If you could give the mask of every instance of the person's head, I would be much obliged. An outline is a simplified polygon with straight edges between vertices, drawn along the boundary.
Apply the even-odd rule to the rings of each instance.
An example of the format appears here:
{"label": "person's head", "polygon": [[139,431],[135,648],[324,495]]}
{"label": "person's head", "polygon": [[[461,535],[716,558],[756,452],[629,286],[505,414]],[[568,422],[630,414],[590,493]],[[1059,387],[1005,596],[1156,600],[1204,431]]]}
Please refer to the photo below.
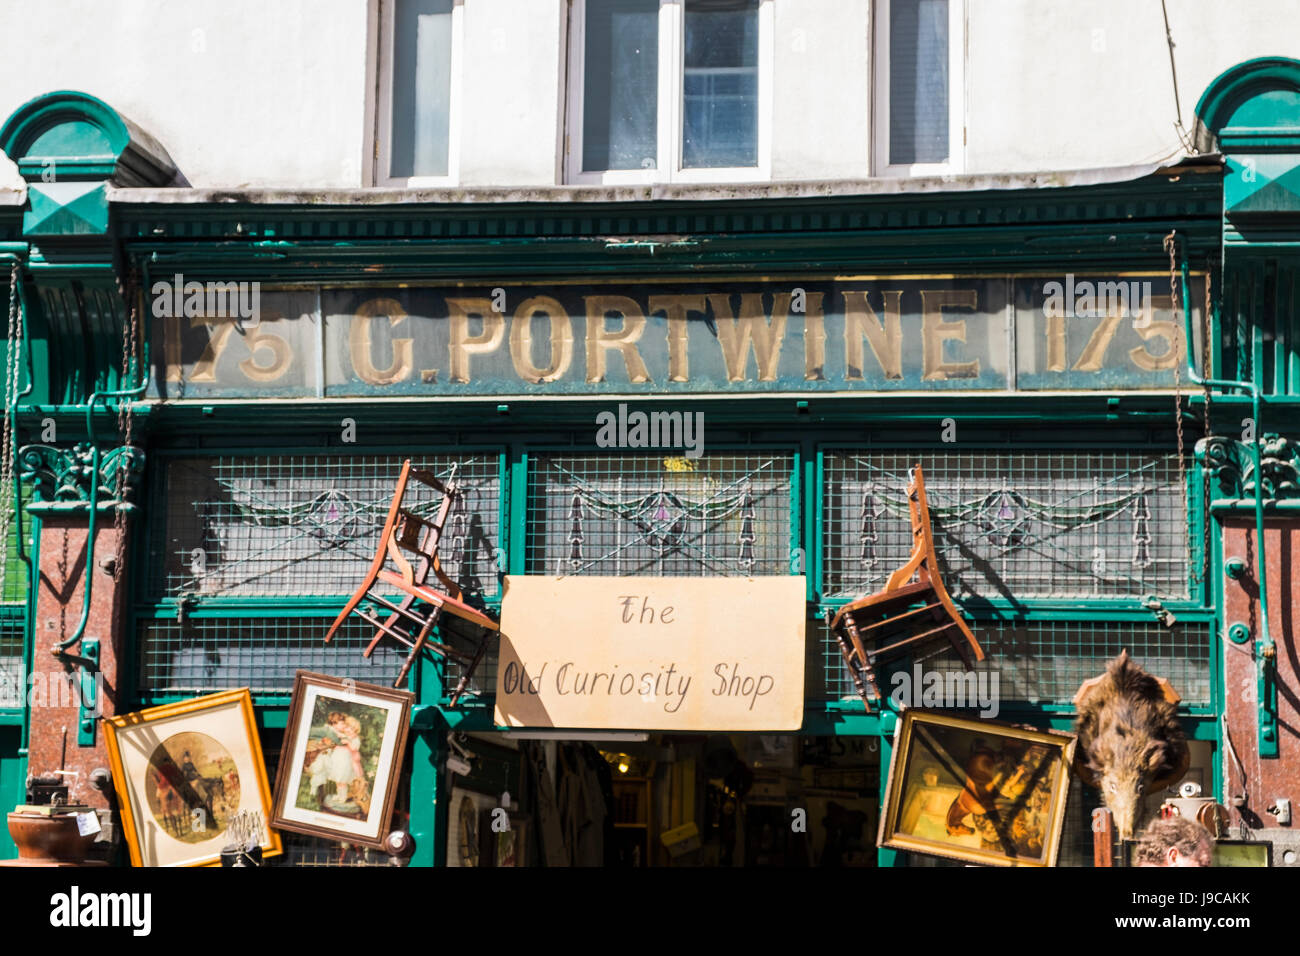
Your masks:
{"label": "person's head", "polygon": [[933,766],[926,766],[922,772],[922,777],[925,785],[929,787],[933,787],[937,785],[939,777],[938,769]]}
{"label": "person's head", "polygon": [[356,736],[360,731],[360,722],[357,718],[338,712],[330,712],[328,722],[337,733],[348,736]]}
{"label": "person's head", "polygon": [[1198,823],[1179,816],[1168,818],[1157,818],[1147,827],[1136,848],[1136,865],[1146,867],[1211,867],[1213,842],[1209,832]]}

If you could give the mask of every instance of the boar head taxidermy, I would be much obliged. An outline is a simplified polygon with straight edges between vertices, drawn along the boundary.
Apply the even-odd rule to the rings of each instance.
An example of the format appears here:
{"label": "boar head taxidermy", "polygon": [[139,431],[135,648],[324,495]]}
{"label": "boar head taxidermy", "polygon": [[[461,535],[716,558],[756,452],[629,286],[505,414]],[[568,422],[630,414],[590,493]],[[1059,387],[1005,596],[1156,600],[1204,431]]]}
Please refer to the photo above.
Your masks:
{"label": "boar head taxidermy", "polygon": [[1098,789],[1107,808],[1111,810],[1120,839],[1132,839],[1143,795],[1175,783],[1186,771],[1191,757],[1176,715],[1177,694],[1167,684],[1156,679],[1130,660],[1126,649],[1107,666],[1107,674],[1085,683],[1075,700],[1078,715],[1075,727],[1078,738],[1074,766],[1084,782]]}

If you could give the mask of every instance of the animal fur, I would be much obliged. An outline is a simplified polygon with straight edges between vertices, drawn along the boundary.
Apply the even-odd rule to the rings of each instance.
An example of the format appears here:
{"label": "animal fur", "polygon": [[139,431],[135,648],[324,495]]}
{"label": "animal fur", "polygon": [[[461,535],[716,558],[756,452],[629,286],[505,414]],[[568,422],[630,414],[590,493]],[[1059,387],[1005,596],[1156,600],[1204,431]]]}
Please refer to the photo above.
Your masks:
{"label": "animal fur", "polygon": [[1111,810],[1120,839],[1132,839],[1143,796],[1177,781],[1188,768],[1190,757],[1185,737],[1176,716],[1176,694],[1167,692],[1160,682],[1131,660],[1126,649],[1108,665],[1106,675],[1084,691],[1077,702],[1078,716],[1075,727],[1078,738],[1074,768],[1086,783],[1098,789],[1106,806]]}

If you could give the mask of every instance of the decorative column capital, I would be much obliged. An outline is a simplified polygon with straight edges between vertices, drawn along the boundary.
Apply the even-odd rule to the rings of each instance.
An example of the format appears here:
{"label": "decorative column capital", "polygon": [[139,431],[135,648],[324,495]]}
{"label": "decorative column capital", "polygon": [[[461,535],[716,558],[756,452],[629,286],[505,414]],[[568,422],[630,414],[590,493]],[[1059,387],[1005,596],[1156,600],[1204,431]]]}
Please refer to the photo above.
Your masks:
{"label": "decorative column capital", "polygon": [[[94,474],[93,447],[88,443],[79,443],[69,449],[39,444],[23,446],[17,454],[21,480],[33,483],[34,499],[27,507],[32,511],[68,511],[89,510],[92,490],[100,510],[134,510],[133,498],[144,472],[145,454],[142,448],[132,445],[120,446],[101,453],[98,474]],[[117,500],[118,471],[122,470],[122,500]]]}
{"label": "decorative column capital", "polygon": [[1222,497],[1241,499],[1254,498],[1257,480],[1261,484],[1264,497],[1271,500],[1300,499],[1300,444],[1276,433],[1266,433],[1260,440],[1260,475],[1256,475],[1252,445],[1222,436],[1210,436],[1197,442],[1196,455],[1203,468],[1217,481]]}

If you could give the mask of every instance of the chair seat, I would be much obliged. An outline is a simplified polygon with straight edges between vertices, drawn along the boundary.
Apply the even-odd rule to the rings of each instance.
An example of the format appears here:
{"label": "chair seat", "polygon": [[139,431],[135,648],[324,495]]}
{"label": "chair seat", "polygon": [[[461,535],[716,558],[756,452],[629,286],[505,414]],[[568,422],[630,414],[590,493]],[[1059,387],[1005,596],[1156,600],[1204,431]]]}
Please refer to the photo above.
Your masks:
{"label": "chair seat", "polygon": [[864,612],[881,613],[903,604],[909,604],[932,597],[936,591],[928,580],[904,585],[892,591],[876,593],[856,600],[840,608],[831,625],[836,627],[843,616],[853,615],[855,619]]}
{"label": "chair seat", "polygon": [[414,586],[408,585],[400,575],[387,570],[381,570],[378,575],[379,579],[387,583],[394,585],[428,603],[438,605],[445,611],[487,629],[494,630],[499,629],[499,624],[478,610],[447,594],[427,586],[418,585]]}
{"label": "chair seat", "polygon": [[870,714],[872,701],[881,700],[875,665],[900,657],[909,656],[927,646],[946,640],[959,654],[968,670],[985,657],[982,649],[938,576],[938,562],[934,547],[922,472],[919,464],[912,469],[912,481],[907,490],[913,546],[909,560],[892,575],[881,590],[842,606],[830,622],[850,675]]}

